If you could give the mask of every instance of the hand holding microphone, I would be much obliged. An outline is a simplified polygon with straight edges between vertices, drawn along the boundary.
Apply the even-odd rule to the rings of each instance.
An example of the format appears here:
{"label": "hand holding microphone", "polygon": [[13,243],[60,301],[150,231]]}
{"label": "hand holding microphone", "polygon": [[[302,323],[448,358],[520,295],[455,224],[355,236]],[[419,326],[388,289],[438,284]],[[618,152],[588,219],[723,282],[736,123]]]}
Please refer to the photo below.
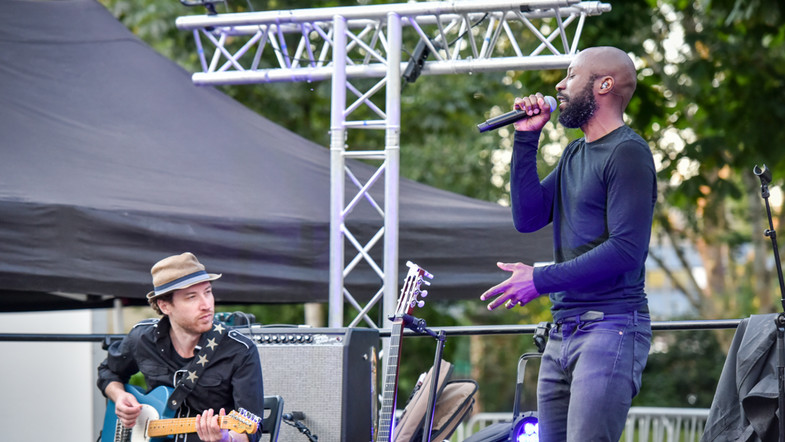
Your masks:
{"label": "hand holding microphone", "polygon": [[[515,110],[490,119],[478,125],[478,129],[481,133],[514,123],[524,119],[533,121],[527,121],[525,127],[521,128],[516,125],[516,130],[539,130],[550,119],[550,115],[558,106],[558,102],[551,96],[543,96],[537,92],[537,94],[522,98],[516,98],[515,103]],[[543,101],[542,106],[540,103],[540,97]],[[544,107],[548,108],[547,112]]]}

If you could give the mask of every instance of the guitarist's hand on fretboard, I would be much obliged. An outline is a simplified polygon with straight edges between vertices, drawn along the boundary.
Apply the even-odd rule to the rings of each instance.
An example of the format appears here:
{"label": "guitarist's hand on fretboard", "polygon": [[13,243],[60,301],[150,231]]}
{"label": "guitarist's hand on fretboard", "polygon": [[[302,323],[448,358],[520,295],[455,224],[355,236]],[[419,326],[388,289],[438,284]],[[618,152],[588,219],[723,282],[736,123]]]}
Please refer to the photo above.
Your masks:
{"label": "guitarist's hand on fretboard", "polygon": [[247,442],[247,437],[233,432],[229,433],[232,430],[222,430],[218,419],[226,416],[225,410],[222,407],[217,415],[212,409],[205,410],[201,415],[196,415],[195,420],[196,433],[203,442],[223,442],[227,441],[234,442]]}

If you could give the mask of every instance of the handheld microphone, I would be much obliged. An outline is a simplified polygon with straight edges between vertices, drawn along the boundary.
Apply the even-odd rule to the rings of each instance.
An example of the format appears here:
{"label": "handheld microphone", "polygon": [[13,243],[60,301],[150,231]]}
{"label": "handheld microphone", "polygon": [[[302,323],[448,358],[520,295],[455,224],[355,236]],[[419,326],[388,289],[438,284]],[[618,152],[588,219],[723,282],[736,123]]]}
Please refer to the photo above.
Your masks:
{"label": "handheld microphone", "polygon": [[[502,127],[528,117],[530,116],[525,111],[517,109],[490,119],[477,125],[479,132],[484,132]],[[548,103],[552,112],[556,110],[558,106],[556,99],[551,96],[545,96],[544,99],[546,103]]]}
{"label": "handheld microphone", "polygon": [[303,420],[305,419],[305,415],[303,412],[299,411],[294,411],[290,413],[286,413],[282,414],[282,419],[289,421],[294,421]]}

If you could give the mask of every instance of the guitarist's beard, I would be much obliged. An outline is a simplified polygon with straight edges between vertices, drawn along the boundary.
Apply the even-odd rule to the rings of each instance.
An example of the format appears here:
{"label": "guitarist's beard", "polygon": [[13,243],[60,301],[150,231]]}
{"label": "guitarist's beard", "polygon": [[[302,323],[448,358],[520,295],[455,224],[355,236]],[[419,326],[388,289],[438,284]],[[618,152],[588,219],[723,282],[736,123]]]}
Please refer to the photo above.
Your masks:
{"label": "guitarist's beard", "polygon": [[213,325],[214,312],[212,310],[208,312],[201,312],[197,317],[191,317],[180,314],[170,314],[169,318],[171,325],[193,336],[197,336],[209,331],[212,329]]}

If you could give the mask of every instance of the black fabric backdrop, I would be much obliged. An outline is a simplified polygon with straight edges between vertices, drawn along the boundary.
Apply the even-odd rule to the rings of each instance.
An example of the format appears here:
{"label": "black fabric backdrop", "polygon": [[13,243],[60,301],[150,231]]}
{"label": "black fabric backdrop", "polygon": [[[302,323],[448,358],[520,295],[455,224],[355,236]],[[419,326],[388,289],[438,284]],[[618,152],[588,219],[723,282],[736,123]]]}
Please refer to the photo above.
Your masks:
{"label": "black fabric backdrop", "polygon": [[[150,267],[157,259],[184,251],[193,251],[210,271],[225,274],[215,287],[219,301],[245,303],[328,301],[330,163],[328,150],[266,120],[215,89],[193,86],[190,74],[145,45],[94,0],[46,1],[6,0],[0,10],[0,306],[0,312],[107,305],[107,296],[124,298],[130,303],[142,303],[151,286]],[[524,235],[513,230],[509,209],[401,179],[400,192],[399,271],[405,274],[405,260],[412,260],[436,275],[430,293],[441,299],[473,298],[506,276],[494,266],[498,260],[531,262],[551,260],[551,229]],[[381,217],[365,203],[353,212],[347,224],[360,238],[368,238],[382,225]],[[367,299],[380,287],[380,279],[364,265],[345,282],[357,298]],[[373,170],[358,165],[354,170],[367,177]],[[383,202],[383,189],[379,186],[376,199]],[[381,256],[381,241],[372,253]],[[347,245],[347,256],[355,255]]]}

